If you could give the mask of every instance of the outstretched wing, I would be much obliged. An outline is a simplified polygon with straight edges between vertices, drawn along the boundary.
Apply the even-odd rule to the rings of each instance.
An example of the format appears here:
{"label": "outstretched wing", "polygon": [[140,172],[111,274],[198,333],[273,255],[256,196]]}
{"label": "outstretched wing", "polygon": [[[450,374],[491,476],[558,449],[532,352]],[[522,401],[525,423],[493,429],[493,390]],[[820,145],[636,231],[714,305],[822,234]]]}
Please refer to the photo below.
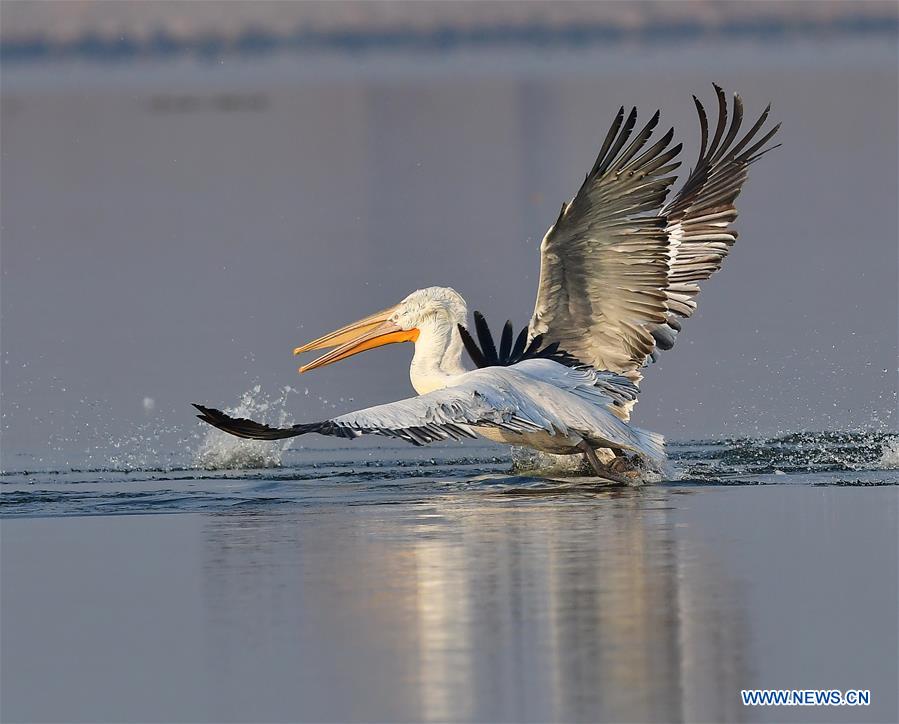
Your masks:
{"label": "outstretched wing", "polygon": [[620,408],[632,402],[637,390],[631,381],[611,373],[572,369],[546,359],[532,359],[512,367],[493,367],[472,371],[459,376],[457,384],[416,397],[345,414],[320,422],[275,428],[250,420],[232,417],[218,410],[197,405],[202,420],[228,433],[245,438],[274,440],[293,437],[312,432],[349,438],[372,434],[401,439],[416,445],[475,436],[475,431],[492,428],[516,434],[541,433],[562,438],[564,444],[574,446],[584,438],[597,445],[620,447],[645,455],[658,464],[664,459],[664,439],[659,435],[627,426],[620,417]]}
{"label": "outstretched wing", "polygon": [[728,107],[724,91],[715,84],[718,107],[718,117],[714,135],[710,144],[708,118],[701,102],[693,96],[702,129],[699,159],[682,187],[660,214],[668,220],[666,228],[670,243],[670,262],[666,292],[668,299],[669,314],[666,323],[652,329],[658,349],[670,349],[680,328],[678,318],[689,318],[696,309],[696,297],[700,290],[698,283],[708,278],[719,269],[737,238],[737,231],[731,226],[737,217],[736,200],[748,175],[748,167],[763,154],[778,146],[764,147],[780,128],[780,123],[763,132],[770,110],[770,103],[751,128],[740,138],[740,132],[744,114],[742,100],[738,94],[734,96],[730,124],[728,128]]}
{"label": "outstretched wing", "polygon": [[460,384],[416,397],[368,408],[319,422],[299,424],[286,428],[275,428],[243,418],[233,418],[218,410],[194,404],[200,412],[199,418],[216,427],[239,437],[270,440],[289,438],[313,432],[352,439],[364,434],[374,434],[401,439],[417,445],[450,439],[475,438],[472,427],[493,427],[520,433],[542,430],[554,434],[557,421],[547,418],[540,408],[510,378],[515,374],[501,369],[468,372]]}
{"label": "outstretched wing", "polygon": [[249,439],[277,440],[312,433],[352,438],[365,434],[375,434],[400,439],[418,445],[444,440],[476,437],[473,428],[492,427],[515,433],[541,432],[566,435],[572,430],[609,435],[609,439],[627,438],[632,432],[624,432],[618,419],[622,407],[634,399],[638,391],[630,381],[613,373],[571,369],[546,359],[531,359],[512,367],[492,367],[465,373],[457,384],[419,396],[348,413],[323,421],[278,428],[242,418],[234,418],[216,409],[195,405],[202,420],[230,434]]}
{"label": "outstretched wing", "polygon": [[593,368],[624,372],[634,369],[653,351],[654,343],[650,328],[665,323],[668,310],[665,290],[669,264],[669,249],[666,219],[658,213],[676,176],[670,174],[680,165],[675,159],[681,148],[680,144],[671,147],[673,128],[649,148],[641,153],[658,123],[659,112],[630,141],[636,122],[636,108],[625,119],[622,107],[611,126],[594,165],[574,199],[563,206],[560,215],[541,242],[541,267],[536,304],[529,331],[531,339],[542,334],[547,343],[558,343],[562,349]]}

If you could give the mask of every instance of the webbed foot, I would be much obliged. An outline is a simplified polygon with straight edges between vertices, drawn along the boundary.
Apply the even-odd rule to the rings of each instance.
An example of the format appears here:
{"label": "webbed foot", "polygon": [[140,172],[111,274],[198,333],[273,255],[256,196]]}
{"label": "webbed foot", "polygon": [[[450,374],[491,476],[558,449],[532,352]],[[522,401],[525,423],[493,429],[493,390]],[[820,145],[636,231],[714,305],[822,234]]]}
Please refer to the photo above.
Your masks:
{"label": "webbed foot", "polygon": [[[600,462],[594,450],[585,440],[578,444],[578,448],[582,451],[596,474],[601,477],[605,478],[624,485],[630,485],[639,481],[639,476],[627,475],[613,469],[611,464],[607,465]],[[617,458],[611,462],[614,463]]]}

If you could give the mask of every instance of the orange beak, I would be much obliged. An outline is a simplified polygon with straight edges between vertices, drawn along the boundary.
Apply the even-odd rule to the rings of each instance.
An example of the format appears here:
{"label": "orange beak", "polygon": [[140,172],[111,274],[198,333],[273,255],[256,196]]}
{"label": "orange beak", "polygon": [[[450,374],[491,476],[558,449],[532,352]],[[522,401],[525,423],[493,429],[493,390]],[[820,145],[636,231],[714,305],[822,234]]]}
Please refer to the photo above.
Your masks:
{"label": "orange beak", "polygon": [[347,358],[364,351],[388,344],[418,340],[419,329],[404,330],[389,320],[395,308],[389,308],[339,329],[294,349],[293,354],[298,355],[308,351],[334,347],[331,351],[309,363],[300,367],[298,372],[303,373]]}

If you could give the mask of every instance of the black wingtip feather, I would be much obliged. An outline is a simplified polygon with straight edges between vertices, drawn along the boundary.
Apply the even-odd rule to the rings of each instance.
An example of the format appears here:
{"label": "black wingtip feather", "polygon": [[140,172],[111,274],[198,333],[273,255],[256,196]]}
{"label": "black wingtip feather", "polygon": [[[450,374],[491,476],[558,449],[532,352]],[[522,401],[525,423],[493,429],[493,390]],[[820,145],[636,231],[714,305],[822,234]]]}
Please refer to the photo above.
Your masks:
{"label": "black wingtip feather", "polygon": [[[602,146],[598,154],[595,162],[591,170],[587,175],[587,179],[598,170],[602,166],[608,152],[622,124],[624,116],[624,106],[621,106],[605,138]],[[563,203],[563,213],[565,206]]]}
{"label": "black wingtip feather", "polygon": [[489,366],[476,342],[466,328],[462,324],[457,324],[458,328],[466,351],[474,364],[479,368]]}
{"label": "black wingtip feather", "polygon": [[484,315],[475,310],[474,315],[476,330],[482,353],[488,363],[496,364],[498,356],[494,341]]}
{"label": "black wingtip feather", "polygon": [[521,331],[518,336],[510,354],[510,358],[517,358],[523,353],[527,343],[528,327],[524,327]]}
{"label": "black wingtip feather", "polygon": [[483,348],[484,339],[493,344],[493,337],[489,330],[485,317],[478,312],[474,313],[475,322],[478,327],[478,337],[483,345],[479,348],[473,337],[462,325],[458,325],[463,344],[473,363],[479,368],[491,366],[510,366],[529,359],[548,359],[567,366],[574,367],[582,366],[580,360],[561,349],[558,340],[543,347],[544,335],[537,335],[528,343],[528,327],[523,328],[512,345],[513,327],[510,320],[504,325],[499,353],[494,349],[492,354]]}
{"label": "black wingtip feather", "polygon": [[503,328],[499,353],[499,359],[507,359],[509,356],[511,351],[513,339],[513,326],[511,320],[507,320]]}
{"label": "black wingtip feather", "polygon": [[313,423],[306,425],[295,425],[289,428],[277,428],[244,418],[234,418],[219,410],[192,403],[195,408],[202,413],[196,416],[208,424],[232,435],[247,439],[274,440],[290,438],[310,432],[316,432],[324,423]]}

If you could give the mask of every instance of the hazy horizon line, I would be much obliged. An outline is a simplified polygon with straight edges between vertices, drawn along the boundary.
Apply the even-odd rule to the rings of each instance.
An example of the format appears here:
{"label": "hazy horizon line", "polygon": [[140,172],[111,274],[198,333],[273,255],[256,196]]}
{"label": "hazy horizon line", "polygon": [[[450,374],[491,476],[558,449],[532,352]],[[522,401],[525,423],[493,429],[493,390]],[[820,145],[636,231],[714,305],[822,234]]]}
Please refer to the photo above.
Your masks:
{"label": "hazy horizon line", "polygon": [[830,19],[761,17],[728,20],[713,26],[698,19],[671,21],[650,21],[638,27],[627,27],[606,21],[574,24],[556,27],[533,24],[515,26],[498,25],[464,28],[448,25],[432,29],[398,28],[383,30],[300,30],[284,33],[250,27],[239,33],[201,32],[188,36],[177,36],[163,27],[144,37],[137,34],[108,36],[95,31],[85,32],[71,39],[57,40],[47,32],[0,40],[0,61],[23,63],[46,61],[86,60],[104,63],[174,57],[218,58],[224,55],[251,56],[328,51],[356,54],[389,50],[432,53],[479,48],[583,48],[604,44],[665,42],[680,45],[707,39],[720,39],[772,41],[818,34],[846,36],[878,36],[899,34],[899,20],[894,13],[870,16],[840,17]]}

